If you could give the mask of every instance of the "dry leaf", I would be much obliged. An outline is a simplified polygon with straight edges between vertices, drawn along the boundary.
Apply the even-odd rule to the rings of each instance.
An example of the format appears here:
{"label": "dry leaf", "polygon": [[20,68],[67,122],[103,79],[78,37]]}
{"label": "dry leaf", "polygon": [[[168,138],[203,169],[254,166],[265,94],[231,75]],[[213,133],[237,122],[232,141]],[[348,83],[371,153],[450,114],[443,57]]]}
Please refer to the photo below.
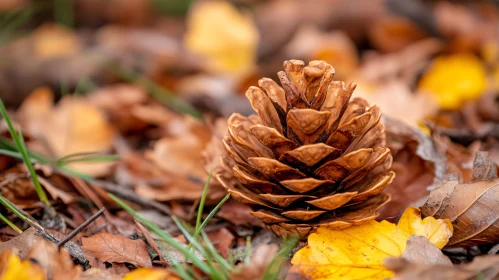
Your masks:
{"label": "dry leaf", "polygon": [[122,235],[114,235],[106,233],[100,233],[87,238],[82,238],[82,249],[87,257],[97,258],[104,262],[117,263],[128,263],[136,265],[136,266],[151,267],[152,265],[146,244],[141,240],[132,240]]}
{"label": "dry leaf", "polygon": [[446,264],[451,265],[452,263],[449,258],[444,255],[441,250],[430,242],[427,238],[420,236],[412,235],[408,240],[406,245],[406,249],[401,257],[406,260],[412,263],[427,264]]}
{"label": "dry leaf", "polygon": [[44,269],[46,275],[50,275],[50,279],[57,280],[78,280],[83,268],[75,265],[72,258],[65,248],[61,248],[59,251],[55,244],[45,240],[41,240],[33,245],[33,246],[25,258],[25,259],[30,260],[36,263]]}
{"label": "dry leaf", "polygon": [[477,99],[485,90],[487,82],[487,78],[483,62],[473,55],[467,54],[456,54],[451,56],[443,56],[436,58],[428,71],[422,78],[419,84],[419,88],[434,94],[438,101],[442,109],[459,109],[465,101]]}
{"label": "dry leaf", "polygon": [[139,268],[129,273],[124,276],[123,280],[180,280],[180,278],[176,276],[172,273],[169,271],[165,269],[153,268]]}
{"label": "dry leaf", "polygon": [[228,2],[222,1],[211,1],[207,2],[201,2],[194,6],[190,12],[187,23],[188,29],[185,38],[185,43],[186,47],[196,54],[202,55],[206,60],[208,68],[212,71],[226,73],[245,74],[251,71],[255,65],[256,57],[256,52],[259,39],[257,28],[251,19],[245,15],[241,14],[237,9]]}
{"label": "dry leaf", "polygon": [[406,248],[406,243],[409,237],[413,235],[424,236],[433,244],[440,248],[446,244],[452,234],[452,226],[448,220],[437,220],[431,217],[421,219],[419,209],[410,207],[403,214],[397,225],[384,221],[380,222],[370,221],[365,224],[351,227],[341,230],[332,230],[325,227],[319,228],[317,232],[309,236],[308,246],[299,250],[292,259],[293,270],[298,271],[312,279],[336,279],[340,277],[345,277],[349,279],[384,279],[390,277],[394,274],[383,266],[383,262],[386,257],[397,257],[402,255]]}
{"label": "dry leaf", "polygon": [[26,255],[35,243],[41,242],[43,239],[42,237],[35,235],[36,231],[34,228],[28,228],[20,235],[13,238],[6,242],[0,244],[0,253],[14,249],[18,250],[18,254],[23,260]]}
{"label": "dry leaf", "polygon": [[213,244],[215,248],[224,258],[228,258],[230,251],[231,246],[235,238],[233,234],[226,228],[221,228],[216,231],[207,233],[209,239]]}
{"label": "dry leaf", "polygon": [[499,179],[489,181],[480,181],[468,184],[460,184],[456,181],[450,181],[446,182],[436,189],[431,192],[428,200],[422,208],[422,212],[423,216],[432,216],[436,218],[446,218],[450,220],[454,227],[454,234],[448,243],[448,247],[468,247],[483,244],[491,244],[499,242],[499,212],[495,210],[499,202]]}
{"label": "dry leaf", "polygon": [[39,266],[33,263],[28,260],[21,261],[15,250],[8,250],[0,254],[0,279],[5,280],[45,280],[46,278],[43,269]]}
{"label": "dry leaf", "polygon": [[262,279],[265,273],[268,266],[272,260],[277,253],[279,248],[276,244],[260,244],[255,250],[252,254],[251,258],[248,264],[242,263],[238,264],[231,275],[231,280],[245,280]]}
{"label": "dry leaf", "polygon": [[471,263],[455,266],[443,264],[417,264],[411,263],[403,259],[391,259],[384,264],[396,273],[392,280],[449,280],[447,279],[460,280],[478,279],[487,280],[495,280],[499,279],[499,256],[480,256],[475,258]]}
{"label": "dry leaf", "polygon": [[418,25],[403,17],[391,16],[387,16],[373,22],[373,23],[368,30],[368,35],[370,40],[374,47],[384,52],[393,52],[398,51],[416,41],[423,39],[426,35],[418,26]]}
{"label": "dry leaf", "polygon": [[[18,114],[21,124],[26,128],[28,132],[46,146],[38,147],[41,154],[47,154],[47,150],[50,151],[48,156],[52,158],[58,158],[66,155],[85,152],[100,152],[102,153],[110,151],[114,135],[114,129],[106,120],[103,114],[93,105],[81,98],[73,96],[68,96],[62,99],[57,106],[54,106],[54,95],[49,89],[41,88],[32,93],[23,103],[19,109]],[[107,174],[112,164],[108,162],[102,163],[70,163],[68,166],[74,169],[91,175],[98,176]]]}
{"label": "dry leaf", "polygon": [[80,276],[79,280],[121,280],[122,278],[120,275],[114,274],[109,271],[110,270],[105,270],[93,267],[83,272]]}
{"label": "dry leaf", "polygon": [[384,207],[380,210],[382,219],[396,219],[408,205],[419,207],[423,205],[430,192],[431,185],[439,184],[444,178],[446,170],[446,163],[437,150],[431,138],[426,135],[418,128],[410,126],[399,120],[391,118],[385,117],[381,119],[385,125],[386,137],[386,144],[393,158],[392,169],[396,175],[394,181],[384,190],[392,195],[392,200]]}

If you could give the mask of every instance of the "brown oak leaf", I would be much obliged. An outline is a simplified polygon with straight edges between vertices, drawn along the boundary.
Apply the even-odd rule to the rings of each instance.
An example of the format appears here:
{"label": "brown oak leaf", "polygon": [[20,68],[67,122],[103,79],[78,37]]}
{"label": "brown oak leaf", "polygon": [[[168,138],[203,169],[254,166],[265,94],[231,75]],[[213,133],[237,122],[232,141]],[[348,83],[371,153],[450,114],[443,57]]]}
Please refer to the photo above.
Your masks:
{"label": "brown oak leaf", "polygon": [[105,233],[100,233],[87,238],[82,238],[82,248],[86,257],[89,258],[97,258],[104,262],[117,263],[129,263],[137,266],[150,267],[152,266],[146,244],[141,240],[132,240],[121,235],[116,235]]}

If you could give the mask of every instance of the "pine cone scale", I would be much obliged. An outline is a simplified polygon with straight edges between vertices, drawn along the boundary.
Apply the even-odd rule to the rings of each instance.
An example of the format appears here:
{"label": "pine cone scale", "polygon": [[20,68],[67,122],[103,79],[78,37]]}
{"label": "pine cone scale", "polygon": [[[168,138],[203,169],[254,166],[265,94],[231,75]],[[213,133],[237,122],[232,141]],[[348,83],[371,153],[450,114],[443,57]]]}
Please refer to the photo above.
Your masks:
{"label": "pine cone scale", "polygon": [[[384,147],[385,137],[384,126],[380,121],[381,113],[378,107],[369,105],[365,100],[357,98],[350,100],[355,84],[346,85],[342,82],[332,81],[334,69],[324,61],[311,61],[307,67],[302,61],[291,60],[284,63],[284,71],[277,73],[282,87],[272,80],[265,77],[259,81],[259,87],[250,87],[246,94],[257,114],[247,117],[235,114],[228,120],[229,132],[223,141],[227,152],[222,159],[224,170],[233,174],[216,174],[223,185],[235,198],[251,205],[254,210],[252,214],[262,220],[267,227],[279,235],[298,233],[303,239],[320,225],[338,228],[343,228],[376,218],[380,207],[390,200],[390,196],[381,192],[393,180],[394,174],[390,169],[391,159],[388,148]],[[232,176],[238,180],[229,180]]]}

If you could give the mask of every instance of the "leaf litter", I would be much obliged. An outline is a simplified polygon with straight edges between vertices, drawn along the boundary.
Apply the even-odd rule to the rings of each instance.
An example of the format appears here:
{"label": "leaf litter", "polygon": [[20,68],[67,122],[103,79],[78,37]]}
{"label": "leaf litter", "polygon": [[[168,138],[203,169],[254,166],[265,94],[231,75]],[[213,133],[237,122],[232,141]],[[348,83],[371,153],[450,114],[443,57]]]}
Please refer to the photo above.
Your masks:
{"label": "leaf litter", "polygon": [[[499,48],[496,33],[499,20],[497,6],[486,2],[429,2],[409,1],[405,6],[392,1],[214,1],[114,1],[110,3],[82,0],[41,4],[31,0],[11,0],[0,3],[0,98],[6,106],[0,128],[0,279],[342,279],[324,268],[348,262],[351,277],[406,279],[498,279],[499,265],[497,260],[499,132]],[[334,67],[333,84],[353,81],[358,85],[337,126],[356,123],[364,114],[373,114],[359,98],[380,107],[381,123],[346,150],[357,152],[377,132],[376,145],[386,146],[390,151],[382,166],[373,170],[367,181],[386,168],[396,176],[380,195],[387,200],[360,204],[356,200],[332,211],[328,225],[316,226],[313,219],[290,223],[289,218],[320,214],[313,204],[303,206],[302,200],[319,200],[345,192],[329,181],[314,191],[288,193],[287,186],[309,177],[318,166],[308,166],[300,160],[315,158],[329,163],[329,173],[355,170],[321,149],[311,150],[304,143],[316,136],[292,115],[313,105],[298,102],[300,93],[307,98],[322,85],[314,72],[297,64],[285,64],[284,74],[275,75],[290,58],[305,62],[321,60]],[[280,233],[306,228],[311,237],[300,242],[290,236],[281,240],[265,227],[276,217],[289,220],[274,222],[270,228]],[[280,201],[288,201],[287,211],[253,213]],[[391,237],[382,245],[371,241],[381,238],[368,228],[377,226]],[[250,125],[240,120],[253,113],[252,105],[264,116]],[[251,86],[260,86],[266,92],[259,97],[254,87],[250,104],[243,94]],[[444,229],[438,243],[429,232],[437,222]],[[347,179],[360,182],[354,188],[368,185],[359,170]],[[322,122],[323,116],[306,114],[310,127]],[[228,128],[228,116],[239,112],[238,125]],[[359,272],[367,257],[373,270]],[[302,148],[293,147],[278,135],[289,137]],[[283,81],[284,93],[269,83]],[[252,138],[259,129],[266,132],[259,141]],[[289,101],[297,106],[288,109],[281,106]],[[346,94],[337,89],[335,102]],[[321,254],[337,256],[332,262]],[[343,141],[337,132],[334,145]],[[336,250],[343,247],[348,254],[342,255]],[[358,234],[365,243],[355,241]],[[365,213],[363,218],[351,213]]]}

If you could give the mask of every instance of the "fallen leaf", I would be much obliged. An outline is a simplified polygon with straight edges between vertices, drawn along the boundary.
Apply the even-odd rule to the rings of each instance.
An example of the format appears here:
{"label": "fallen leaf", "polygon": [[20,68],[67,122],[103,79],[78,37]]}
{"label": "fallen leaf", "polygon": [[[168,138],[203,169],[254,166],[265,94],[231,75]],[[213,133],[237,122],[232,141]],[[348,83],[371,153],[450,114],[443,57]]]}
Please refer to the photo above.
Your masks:
{"label": "fallen leaf", "polygon": [[34,244],[42,241],[44,239],[41,237],[36,235],[36,230],[33,228],[28,228],[20,235],[13,238],[6,242],[0,244],[0,253],[11,250],[15,248],[18,252],[18,255],[23,259],[27,254]]}
{"label": "fallen leaf", "polygon": [[8,250],[0,254],[0,279],[5,280],[45,280],[46,278],[44,271],[41,267],[33,263],[28,260],[21,261],[15,250]]}
{"label": "fallen leaf", "polygon": [[499,202],[499,179],[488,181],[479,181],[468,184],[460,184],[456,181],[449,181],[444,183],[438,188],[432,191],[428,200],[422,208],[422,212],[423,216],[432,216],[436,218],[445,218],[450,220],[454,227],[454,234],[449,241],[447,247],[468,247],[483,244],[491,244],[499,242],[499,212],[495,210]]}
{"label": "fallen leaf", "polygon": [[427,238],[420,236],[413,235],[409,238],[407,242],[406,249],[401,257],[406,260],[412,263],[427,264],[446,264],[451,265],[452,263],[449,258],[444,255],[441,250],[430,242]]}
{"label": "fallen leaf", "polygon": [[498,167],[489,157],[488,152],[480,151],[475,152],[475,159],[473,165],[472,177],[472,181],[487,180],[493,180],[498,178]]}
{"label": "fallen leaf", "polygon": [[83,272],[80,276],[79,280],[120,280],[123,278],[119,275],[117,275],[110,272],[110,271],[97,268],[93,267]]}
{"label": "fallen leaf", "polygon": [[384,206],[380,211],[382,219],[395,220],[403,211],[408,205],[419,207],[423,205],[429,195],[431,187],[437,185],[444,179],[446,170],[446,163],[435,146],[430,137],[425,134],[418,128],[408,125],[401,121],[393,118],[383,117],[382,120],[385,125],[386,137],[386,144],[393,158],[392,169],[396,175],[394,180],[384,191],[390,193],[392,198],[385,208]]}
{"label": "fallen leaf", "polygon": [[211,1],[198,3],[192,7],[187,22],[187,32],[185,36],[185,43],[186,47],[196,54],[203,56],[206,60],[210,70],[216,72],[240,74],[245,74],[251,71],[255,67],[257,45],[259,41],[259,35],[256,27],[249,15],[244,15],[228,2],[224,1]]}
{"label": "fallen leaf", "polygon": [[332,230],[321,226],[316,233],[310,235],[308,239],[308,246],[299,250],[292,259],[293,271],[297,271],[313,279],[336,279],[340,277],[351,279],[384,279],[393,276],[392,272],[383,266],[384,258],[401,256],[405,252],[407,239],[413,235],[424,236],[434,245],[441,248],[446,244],[452,234],[452,226],[448,220],[440,220],[430,217],[421,220],[419,209],[410,207],[403,214],[397,225],[384,221],[371,221],[365,224],[351,227],[341,230]]}
{"label": "fallen leaf", "polygon": [[132,240],[122,235],[115,235],[107,233],[100,233],[87,238],[82,238],[82,248],[86,256],[90,257],[97,258],[104,262],[117,263],[129,263],[138,266],[151,267],[152,265],[146,244],[141,240]]}
{"label": "fallen leaf", "polygon": [[487,78],[483,62],[476,57],[470,54],[456,54],[449,56],[441,56],[436,58],[431,66],[424,75],[419,83],[419,88],[434,94],[438,101],[442,109],[459,109],[465,101],[477,99],[485,90],[487,83]]}
{"label": "fallen leaf", "polygon": [[180,278],[176,276],[171,272],[165,269],[153,268],[139,268],[129,273],[124,276],[123,280],[176,280],[180,280]]}
{"label": "fallen leaf", "polygon": [[235,238],[233,234],[226,228],[221,228],[214,232],[208,232],[207,234],[209,239],[213,244],[215,248],[224,258],[228,258],[230,251],[231,246]]}
{"label": "fallen leaf", "polygon": [[[104,153],[110,151],[114,135],[114,129],[107,121],[101,111],[96,107],[80,97],[68,96],[64,98],[54,107],[54,95],[49,89],[42,88],[33,92],[23,103],[18,111],[18,116],[23,127],[25,127],[30,134],[42,142],[48,144],[44,147],[39,147],[39,152],[53,158],[57,158],[72,154],[86,152],[99,152]],[[78,162],[68,164],[69,167],[84,173],[96,176],[104,175],[108,173],[112,163],[107,162],[95,163],[79,163]]]}
{"label": "fallen leaf", "polygon": [[252,254],[248,264],[242,263],[238,264],[235,268],[231,275],[231,279],[236,280],[245,280],[262,279],[265,273],[268,266],[271,262],[273,258],[277,253],[279,248],[276,244],[261,244],[256,248]]}
{"label": "fallen leaf", "polygon": [[41,240],[33,245],[33,246],[25,258],[27,260],[32,260],[45,270],[45,275],[50,275],[50,279],[57,280],[78,280],[83,268],[75,265],[72,258],[65,248],[61,248],[59,251],[55,244],[52,243],[45,240]]}
{"label": "fallen leaf", "polygon": [[398,51],[411,44],[426,37],[426,35],[417,24],[404,17],[398,16],[387,16],[375,21],[368,27],[368,34],[369,38],[374,47],[384,52],[393,52]]}
{"label": "fallen leaf", "polygon": [[499,256],[477,256],[471,263],[453,266],[446,264],[415,264],[403,259],[390,259],[384,264],[396,273],[392,280],[446,280],[450,279],[457,280],[480,279],[487,280],[495,280],[499,279]]}

